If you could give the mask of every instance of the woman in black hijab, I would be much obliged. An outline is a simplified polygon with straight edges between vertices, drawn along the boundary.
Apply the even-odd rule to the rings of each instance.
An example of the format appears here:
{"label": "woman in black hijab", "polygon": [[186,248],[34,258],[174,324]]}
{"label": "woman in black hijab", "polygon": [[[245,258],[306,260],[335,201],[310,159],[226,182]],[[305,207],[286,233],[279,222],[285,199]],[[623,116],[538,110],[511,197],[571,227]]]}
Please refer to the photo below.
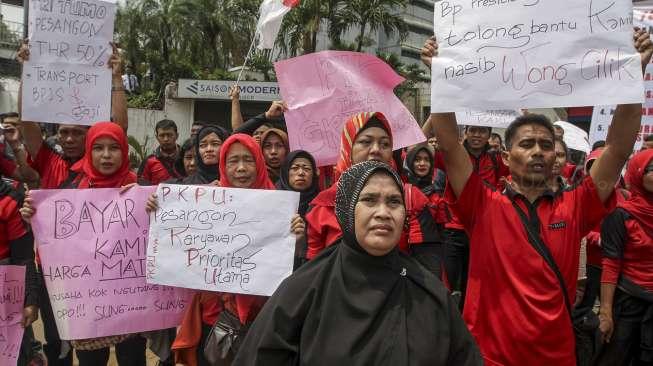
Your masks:
{"label": "woman in black hijab", "polygon": [[[298,213],[303,217],[305,216],[309,203],[316,197],[319,192],[317,167],[314,159],[311,154],[303,150],[295,150],[287,155],[281,166],[279,179],[275,187],[280,190],[293,191],[300,192],[300,200]],[[301,189],[302,186],[308,188]]]}
{"label": "woman in black hijab", "polygon": [[428,197],[434,194],[442,195],[444,192],[446,179],[446,175],[440,168],[434,175],[434,150],[428,143],[419,144],[407,152],[404,167],[404,172],[408,182],[417,187]]}
{"label": "woman in black hijab", "polygon": [[[280,168],[280,173],[275,187],[280,190],[293,191],[300,192],[300,199],[298,211],[299,215],[304,219],[310,202],[319,194],[319,180],[316,163],[311,154],[303,150],[296,150],[287,155]],[[306,262],[307,243],[306,236],[301,239],[296,241],[294,268],[295,271]]]}
{"label": "woman in black hijab", "polygon": [[180,182],[186,177],[193,174],[196,170],[195,154],[194,147],[192,139],[188,139],[184,141],[181,147],[179,155],[175,163],[174,167],[176,171],[182,178],[175,180]]}
{"label": "woman in black hijab", "polygon": [[209,184],[219,179],[219,173],[218,164],[220,153],[220,147],[229,136],[229,133],[221,127],[213,125],[208,125],[201,128],[196,135],[194,143],[195,155],[195,163],[197,170],[194,174],[190,175],[182,180],[180,184],[189,184],[196,185]]}
{"label": "woman in black hijab", "polygon": [[406,216],[401,180],[389,165],[374,161],[366,161],[353,166],[342,175],[338,183],[335,212],[343,233],[340,245],[332,245],[284,281],[264,307],[244,340],[233,365],[396,365],[482,365],[480,354],[458,311],[457,306],[438,279],[415,261],[396,249]]}

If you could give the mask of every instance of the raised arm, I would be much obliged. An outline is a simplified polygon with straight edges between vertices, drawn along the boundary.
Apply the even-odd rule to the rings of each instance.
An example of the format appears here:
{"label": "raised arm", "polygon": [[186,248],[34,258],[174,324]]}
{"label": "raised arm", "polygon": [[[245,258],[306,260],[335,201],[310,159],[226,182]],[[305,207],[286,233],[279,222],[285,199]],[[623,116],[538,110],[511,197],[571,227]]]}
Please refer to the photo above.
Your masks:
{"label": "raised arm", "polygon": [[232,131],[236,131],[244,123],[241,111],[239,97],[240,91],[238,86],[234,85],[229,89],[229,94],[231,101],[231,121]]}
{"label": "raised arm", "polygon": [[[642,104],[623,104],[617,106],[606,140],[605,149],[590,170],[590,174],[597,189],[600,199],[604,202],[610,197],[618,180],[624,165],[633,150],[634,144],[641,125]],[[634,34],[635,47],[641,56],[642,67],[644,72],[653,52],[653,46],[651,42],[649,33],[643,30],[637,29]]]}
{"label": "raised arm", "polygon": [[[26,149],[32,158],[36,157],[43,143],[43,138],[40,127],[36,122],[22,120],[23,131],[23,136]],[[23,67],[24,62],[28,60],[30,54],[28,41],[24,39],[17,53],[17,60]],[[23,83],[21,78],[18,95],[18,106],[19,112],[22,116],[22,89]]]}
{"label": "raised arm", "polygon": [[[430,117],[433,135],[437,138],[440,151],[442,152],[449,182],[453,191],[457,197],[461,194],[473,170],[473,167],[467,152],[459,142],[459,133],[455,113],[433,113]],[[422,57],[437,57],[438,45],[434,38],[430,38],[425,44],[422,53]]]}
{"label": "raised arm", "polygon": [[128,129],[128,117],[126,96],[122,80],[122,60],[115,44],[111,43],[113,50],[113,52],[109,60],[108,65],[112,70],[112,80],[111,103],[111,117],[114,123],[118,124],[126,133]]}

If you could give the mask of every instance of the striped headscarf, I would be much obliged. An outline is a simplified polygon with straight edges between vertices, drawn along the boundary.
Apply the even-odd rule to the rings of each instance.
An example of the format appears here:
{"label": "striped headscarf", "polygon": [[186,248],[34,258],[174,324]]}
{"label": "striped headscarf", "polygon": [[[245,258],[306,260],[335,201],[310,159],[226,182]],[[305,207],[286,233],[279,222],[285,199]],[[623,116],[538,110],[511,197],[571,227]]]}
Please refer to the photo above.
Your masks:
{"label": "striped headscarf", "polygon": [[338,179],[343,172],[352,166],[352,162],[351,153],[354,142],[359,132],[363,130],[370,121],[378,121],[383,125],[389,136],[392,145],[392,134],[391,129],[386,117],[381,112],[363,112],[353,116],[345,122],[341,135],[341,139],[340,156],[335,168],[335,178]]}

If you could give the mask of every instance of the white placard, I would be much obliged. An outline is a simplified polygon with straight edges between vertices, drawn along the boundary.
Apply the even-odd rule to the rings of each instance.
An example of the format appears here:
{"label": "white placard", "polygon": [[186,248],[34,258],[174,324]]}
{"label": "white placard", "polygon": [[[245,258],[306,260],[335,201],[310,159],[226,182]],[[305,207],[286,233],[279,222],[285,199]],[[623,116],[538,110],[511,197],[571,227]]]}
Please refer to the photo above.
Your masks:
{"label": "white placard", "polygon": [[23,83],[22,94],[22,119],[31,121],[85,125],[90,125],[96,122],[110,119],[111,97],[111,70],[107,64],[113,50],[109,43],[113,38],[114,21],[116,5],[112,3],[94,0],[74,1],[44,0],[31,0],[29,4],[29,31],[30,59],[24,64],[22,76]]}
{"label": "white placard", "polygon": [[589,142],[592,146],[596,141],[606,140],[608,129],[612,121],[616,106],[613,105],[609,106],[594,106],[593,111],[590,128],[589,135]]}
{"label": "white placard", "polygon": [[160,209],[150,219],[147,272],[148,283],[214,291],[270,296],[284,279],[292,273],[296,237],[290,231],[291,218],[297,211],[300,196],[298,192],[226,188],[207,186],[187,186],[160,184],[157,190]]}
{"label": "white placard", "polygon": [[640,60],[632,42],[633,23],[631,2],[627,0],[471,0],[443,0],[435,4],[435,32],[439,45],[439,57],[433,58],[432,75],[432,112],[458,111],[467,108],[480,110],[559,107],[601,104],[640,103],[644,97]]}
{"label": "white placard", "polygon": [[506,127],[521,115],[521,111],[512,109],[503,110],[499,110],[477,111],[469,109],[463,112],[456,112],[456,120],[461,125],[504,128]]}

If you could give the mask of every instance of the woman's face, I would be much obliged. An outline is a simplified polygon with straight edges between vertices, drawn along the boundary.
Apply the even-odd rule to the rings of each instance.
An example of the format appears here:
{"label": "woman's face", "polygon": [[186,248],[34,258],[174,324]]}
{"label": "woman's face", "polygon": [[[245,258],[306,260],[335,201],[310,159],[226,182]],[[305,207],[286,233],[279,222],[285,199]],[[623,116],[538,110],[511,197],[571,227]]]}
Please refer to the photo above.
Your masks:
{"label": "woman's face", "polygon": [[356,239],[360,246],[369,254],[375,256],[382,256],[388,253],[398,244],[403,228],[406,213],[402,194],[393,179],[386,174],[378,173],[370,178],[361,192],[355,207],[355,218],[354,222]]}
{"label": "woman's face", "polygon": [[102,137],[97,139],[96,139],[92,146],[92,150],[91,154],[93,167],[101,174],[107,176],[114,174],[119,170],[123,162],[123,154],[119,143],[111,137]]}
{"label": "woman's face", "polygon": [[184,152],[183,160],[184,168],[186,172],[186,174],[190,176],[196,172],[195,157],[195,153],[193,148],[191,148]]}
{"label": "woman's face", "polygon": [[292,189],[296,191],[303,191],[311,187],[313,178],[313,168],[311,163],[308,158],[298,157],[293,160],[290,166],[289,173],[289,183]]}
{"label": "woman's face", "polygon": [[413,170],[419,178],[427,176],[431,167],[431,164],[428,152],[422,149],[416,155],[415,159],[413,163]]}
{"label": "woman's face", "polygon": [[234,143],[230,147],[226,157],[226,165],[227,177],[232,186],[238,188],[249,188],[254,184],[257,175],[255,158],[248,148],[240,143]]}
{"label": "woman's face", "polygon": [[267,135],[267,138],[263,142],[262,149],[266,164],[270,167],[275,169],[280,167],[287,154],[287,150],[285,144],[281,138],[281,137],[274,133],[271,133]]}
{"label": "woman's face", "polygon": [[377,127],[370,127],[359,132],[353,144],[351,153],[352,165],[365,161],[372,160],[388,163],[390,163],[392,156],[392,146],[390,137],[384,129]]}
{"label": "woman's face", "polygon": [[200,140],[199,145],[199,151],[202,162],[206,165],[216,165],[219,163],[219,159],[220,149],[223,143],[219,136],[215,133],[210,133]]}

